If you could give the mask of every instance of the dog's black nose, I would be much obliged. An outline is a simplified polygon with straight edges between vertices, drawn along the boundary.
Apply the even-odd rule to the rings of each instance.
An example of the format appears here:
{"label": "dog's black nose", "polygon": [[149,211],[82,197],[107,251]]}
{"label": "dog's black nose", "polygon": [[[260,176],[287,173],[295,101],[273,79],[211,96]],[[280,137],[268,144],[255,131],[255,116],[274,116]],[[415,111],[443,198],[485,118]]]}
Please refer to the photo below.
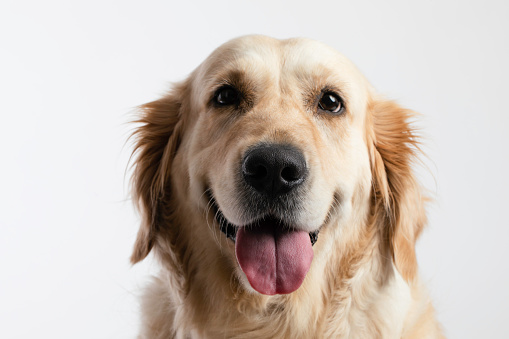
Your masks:
{"label": "dog's black nose", "polygon": [[263,144],[247,151],[242,162],[242,171],[245,182],[259,192],[273,198],[287,193],[304,182],[308,172],[303,154],[299,150],[289,145]]}

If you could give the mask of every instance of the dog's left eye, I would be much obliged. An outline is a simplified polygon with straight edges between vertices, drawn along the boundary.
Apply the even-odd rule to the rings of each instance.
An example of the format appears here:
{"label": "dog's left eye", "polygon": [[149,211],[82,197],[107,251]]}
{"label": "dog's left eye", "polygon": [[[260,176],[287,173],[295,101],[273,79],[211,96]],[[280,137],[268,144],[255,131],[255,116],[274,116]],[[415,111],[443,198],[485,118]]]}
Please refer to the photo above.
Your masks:
{"label": "dog's left eye", "polygon": [[324,93],[323,93],[319,101],[318,105],[321,110],[333,113],[340,113],[343,111],[343,107],[342,102],[339,96],[336,94],[332,92],[326,92]]}
{"label": "dog's left eye", "polygon": [[216,91],[214,98],[215,103],[221,106],[237,105],[239,104],[240,96],[237,90],[234,88],[230,86],[223,86]]}

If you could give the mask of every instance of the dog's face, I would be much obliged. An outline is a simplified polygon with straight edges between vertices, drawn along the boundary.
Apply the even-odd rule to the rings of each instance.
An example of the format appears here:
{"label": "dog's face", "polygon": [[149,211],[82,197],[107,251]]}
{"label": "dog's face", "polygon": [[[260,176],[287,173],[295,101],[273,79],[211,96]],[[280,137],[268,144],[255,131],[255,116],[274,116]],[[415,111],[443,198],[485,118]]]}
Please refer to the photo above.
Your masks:
{"label": "dog's face", "polygon": [[[225,232],[234,239],[239,228],[247,229],[250,233],[287,231],[291,234],[287,251],[275,250],[268,242],[274,242],[271,236],[255,234],[237,239],[237,258],[253,287],[263,293],[291,292],[301,281],[310,264],[311,236],[299,238],[300,233],[316,235],[331,214],[350,214],[353,195],[358,190],[369,191],[370,179],[369,159],[364,134],[367,89],[362,77],[349,62],[336,52],[316,42],[305,40],[280,41],[263,38],[252,38],[234,42],[220,48],[206,61],[193,85],[194,124],[191,128],[188,158],[192,189],[196,202],[204,195],[212,200],[214,210]],[[303,252],[298,259],[303,263],[290,263],[293,252]],[[277,260],[283,261],[286,268],[297,272],[284,273]],[[284,240],[275,234],[275,248]],[[286,283],[278,281],[283,273]]]}
{"label": "dog's face", "polygon": [[[253,289],[263,294],[286,294],[297,290],[315,261],[324,261],[342,237],[356,232],[353,228],[366,223],[373,212],[372,196],[375,182],[382,201],[388,186],[385,159],[380,160],[374,144],[373,109],[373,91],[369,84],[351,63],[339,53],[320,43],[302,39],[280,41],[264,37],[246,37],[231,41],[218,49],[167,97],[144,106],[146,114],[142,121],[145,125],[138,130],[140,154],[135,179],[136,192],[146,215],[146,224],[140,231],[132,261],[143,259],[154,244],[174,241],[163,228],[180,227],[173,231],[184,239],[194,238],[204,249],[216,247],[219,251],[208,250],[210,255],[218,253],[229,258],[239,279],[248,290]],[[177,225],[165,225],[172,218],[178,219]]]}

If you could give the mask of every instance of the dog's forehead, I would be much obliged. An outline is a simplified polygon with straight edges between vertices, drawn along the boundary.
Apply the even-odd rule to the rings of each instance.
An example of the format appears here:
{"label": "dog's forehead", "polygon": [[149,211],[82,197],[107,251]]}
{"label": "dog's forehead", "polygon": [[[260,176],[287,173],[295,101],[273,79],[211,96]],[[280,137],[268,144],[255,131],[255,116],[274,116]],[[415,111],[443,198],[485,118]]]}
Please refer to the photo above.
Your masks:
{"label": "dog's forehead", "polygon": [[255,75],[267,74],[272,76],[285,75],[294,75],[299,76],[314,75],[326,77],[338,77],[345,81],[364,82],[364,78],[351,61],[334,49],[320,42],[303,38],[295,38],[284,40],[280,40],[264,36],[246,36],[229,41],[218,48],[201,65],[201,75],[203,80],[214,80],[229,72],[235,72],[241,70],[245,73]]}

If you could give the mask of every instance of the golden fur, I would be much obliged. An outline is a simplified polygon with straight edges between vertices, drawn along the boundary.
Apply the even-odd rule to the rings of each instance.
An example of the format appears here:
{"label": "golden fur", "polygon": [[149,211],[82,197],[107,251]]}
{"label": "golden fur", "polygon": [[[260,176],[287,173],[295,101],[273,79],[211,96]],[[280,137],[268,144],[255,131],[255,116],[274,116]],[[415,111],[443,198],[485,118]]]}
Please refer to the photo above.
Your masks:
{"label": "golden fur", "polygon": [[[249,36],[233,40],[220,47],[184,81],[176,85],[169,94],[158,100],[141,106],[141,117],[134,135],[136,139],[133,185],[134,197],[143,218],[131,259],[135,264],[152,252],[161,265],[161,272],[148,287],[143,298],[141,338],[442,338],[441,332],[426,292],[418,280],[415,242],[426,222],[424,207],[426,199],[411,170],[418,148],[415,132],[409,124],[414,113],[378,96],[362,75],[346,58],[323,44],[305,39],[277,40],[260,36]],[[219,207],[229,220],[242,219],[234,180],[240,157],[247,148],[258,142],[277,142],[298,145],[304,152],[311,172],[307,192],[302,198],[306,203],[299,215],[304,226],[322,223],[317,243],[313,246],[314,260],[301,287],[291,294],[266,296],[252,290],[236,261],[233,242],[221,233],[207,197],[207,191],[213,191]],[[317,112],[313,97],[325,87],[341,92],[346,111],[339,117]],[[226,82],[242,89],[245,98],[236,109],[214,107],[210,102],[214,92]]]}

